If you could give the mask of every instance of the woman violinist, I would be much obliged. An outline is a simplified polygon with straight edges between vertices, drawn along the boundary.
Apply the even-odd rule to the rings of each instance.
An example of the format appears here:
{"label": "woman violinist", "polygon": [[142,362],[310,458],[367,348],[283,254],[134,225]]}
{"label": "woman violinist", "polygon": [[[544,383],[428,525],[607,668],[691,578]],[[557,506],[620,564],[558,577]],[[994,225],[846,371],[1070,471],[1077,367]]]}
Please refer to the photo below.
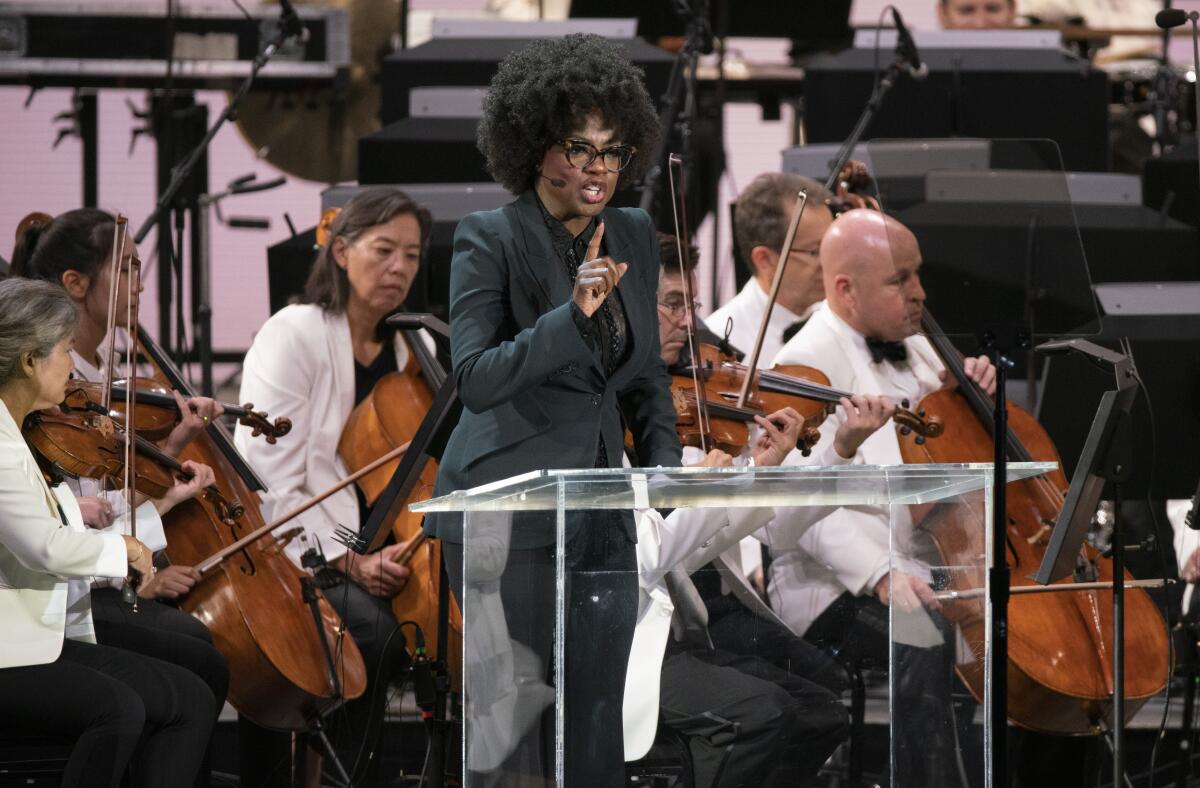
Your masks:
{"label": "woman violinist", "polygon": [[[97,209],[71,210],[49,221],[26,219],[14,250],[12,269],[15,275],[50,282],[63,289],[75,305],[80,317],[72,333],[74,376],[97,383],[103,378],[101,349],[116,338],[107,334],[110,323],[108,296],[113,275],[121,276],[116,307],[117,330],[128,335],[136,333],[136,326],[125,326],[127,277],[139,277],[139,262],[132,238],[114,239],[115,221],[113,215]],[[142,601],[136,614],[121,600],[120,582],[97,578],[91,600],[98,641],[182,665],[202,678],[217,701],[218,712],[228,691],[228,670],[225,660],[213,645],[207,626],[168,603],[189,591],[200,577],[192,567],[166,566],[137,588]],[[153,551],[167,547],[161,517],[177,504],[193,497],[214,481],[209,467],[189,460],[182,465],[192,473],[191,480],[179,480],[164,498],[139,504],[135,517],[140,532]],[[123,534],[129,529],[123,493],[106,491],[98,480],[66,480],[77,497],[86,526]],[[220,415],[220,405],[205,397],[185,401],[176,393],[182,419],[162,445],[167,453],[176,454],[213,418]],[[121,261],[112,260],[114,248],[124,250]],[[208,771],[205,767],[199,784],[207,784]]]}
{"label": "woman violinist", "polygon": [[77,309],[61,288],[16,277],[0,282],[0,626],[5,631],[0,662],[0,725],[18,724],[20,733],[34,732],[75,738],[63,780],[63,786],[117,786],[129,763],[133,766],[132,786],[189,786],[197,776],[219,704],[201,680],[181,666],[96,642],[91,621],[88,587],[92,576],[124,578],[131,567],[147,579],[153,575],[150,549],[130,536],[86,529],[73,494],[62,484],[51,491],[23,439],[20,426],[31,412],[61,403],[72,366],[70,351]]}
{"label": "woman violinist", "polygon": [[[265,501],[276,515],[287,511],[348,475],[337,446],[350,413],[384,375],[405,368],[411,354],[403,341],[385,326],[383,319],[401,307],[415,278],[432,223],[429,213],[399,190],[381,187],[364,190],[347,203],[334,221],[309,278],[303,303],[289,306],[272,316],[257,333],[244,362],[241,396],[290,416],[293,429],[273,446],[252,438],[250,428],[237,427],[235,444],[270,488]],[[326,597],[344,620],[364,657],[369,679],[364,697],[346,704],[335,718],[334,742],[346,768],[358,782],[369,763],[377,770],[380,759],[367,757],[378,740],[389,680],[407,665],[405,642],[389,604],[409,577],[409,568],[396,560],[406,544],[391,544],[362,558],[332,538],[337,527],[357,528],[370,514],[348,487],[296,518],[306,536],[289,542],[287,552],[298,564],[305,549],[319,546],[329,563],[321,578]]]}
{"label": "woman violinist", "polygon": [[[681,457],[667,372],[658,353],[656,305],[659,264],[654,226],[644,211],[608,207],[619,185],[638,182],[646,171],[659,136],[658,121],[640,74],[618,47],[596,36],[574,35],[538,42],[505,58],[491,83],[478,132],[478,145],[495,180],[520,197],[501,209],[466,216],[456,230],[451,276],[450,318],[454,376],[465,408],[440,462],[436,494],[450,493],[538,468],[621,468],[624,428],[629,427],[641,465],[679,466]],[[634,529],[629,512],[605,512],[569,520],[566,562],[571,566],[568,638],[566,696],[566,784],[615,787],[623,784],[622,692],[638,602]],[[549,682],[554,598],[553,520],[532,516],[514,526],[501,585],[507,630],[533,672],[528,684]],[[503,730],[510,739],[478,766],[498,785],[537,781],[549,772],[534,722],[532,731]],[[453,585],[463,588],[462,518],[441,515],[426,518],[426,532],[441,539]]]}

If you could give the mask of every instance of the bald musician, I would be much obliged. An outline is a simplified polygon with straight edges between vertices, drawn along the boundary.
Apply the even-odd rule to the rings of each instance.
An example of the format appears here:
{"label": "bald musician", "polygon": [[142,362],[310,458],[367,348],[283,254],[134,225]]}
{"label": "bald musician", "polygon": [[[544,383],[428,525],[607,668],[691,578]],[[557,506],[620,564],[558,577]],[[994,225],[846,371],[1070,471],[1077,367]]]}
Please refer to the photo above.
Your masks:
{"label": "bald musician", "polygon": [[[837,648],[846,656],[887,664],[889,648],[888,603],[913,612],[923,610],[943,634],[945,647],[900,646],[894,688],[908,713],[896,726],[901,758],[896,770],[912,785],[957,785],[959,781],[954,755],[954,728],[950,705],[952,641],[930,586],[929,568],[914,551],[904,570],[889,571],[890,522],[906,534],[912,525],[904,508],[890,518],[886,507],[841,508],[807,529],[777,518],[770,527],[771,564],[769,594],[774,611],[795,630],[822,647]],[[913,403],[945,385],[945,369],[929,342],[918,334],[925,297],[920,281],[921,252],[915,236],[899,222],[880,213],[861,209],[842,214],[821,241],[820,255],[826,300],[798,334],[785,345],[773,362],[811,365],[827,373],[833,386],[850,391],[870,391]],[[901,464],[896,431],[883,428],[864,440],[852,460],[859,464]],[[990,394],[995,388],[995,370],[985,356],[965,360],[966,373]],[[831,440],[844,416],[840,410],[822,428],[822,441]]]}

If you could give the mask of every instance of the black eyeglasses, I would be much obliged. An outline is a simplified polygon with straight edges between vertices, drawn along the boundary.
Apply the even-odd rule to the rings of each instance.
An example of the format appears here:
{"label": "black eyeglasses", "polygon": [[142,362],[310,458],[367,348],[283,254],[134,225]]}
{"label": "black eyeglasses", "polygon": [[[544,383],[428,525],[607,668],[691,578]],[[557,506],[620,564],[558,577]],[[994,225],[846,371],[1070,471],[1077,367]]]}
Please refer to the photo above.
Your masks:
{"label": "black eyeglasses", "polygon": [[567,161],[571,166],[582,170],[591,165],[598,157],[602,157],[604,165],[608,171],[618,173],[628,166],[637,151],[636,147],[625,145],[618,145],[600,149],[585,140],[571,139],[558,143],[564,150]]}
{"label": "black eyeglasses", "polygon": [[[665,310],[672,319],[676,319],[687,312],[687,302],[682,299],[669,299],[657,302],[660,309]],[[691,304],[692,313],[698,313],[703,306],[701,302],[693,300]]]}

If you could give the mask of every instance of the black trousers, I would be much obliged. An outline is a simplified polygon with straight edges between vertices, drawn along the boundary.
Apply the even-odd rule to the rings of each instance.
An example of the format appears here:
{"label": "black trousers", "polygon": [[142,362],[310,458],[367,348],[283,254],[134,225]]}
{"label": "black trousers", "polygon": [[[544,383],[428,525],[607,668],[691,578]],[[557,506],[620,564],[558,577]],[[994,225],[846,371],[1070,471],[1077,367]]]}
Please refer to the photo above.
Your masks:
{"label": "black trousers", "polygon": [[714,647],[732,653],[758,657],[793,675],[817,684],[840,698],[849,688],[848,674],[845,669],[824,650],[805,639],[798,637],[785,627],[754,614],[730,593],[716,598],[706,598],[705,602],[709,617],[709,634]]}
{"label": "black trousers", "polygon": [[[638,598],[636,548],[619,519],[629,513],[605,511],[578,514],[587,520],[568,545],[565,560],[569,572],[566,579],[565,784],[593,788],[618,788],[625,785],[622,710],[626,670],[636,621]],[[527,662],[542,668],[537,679],[548,687],[554,684],[553,661],[555,578],[554,547],[508,550],[498,584],[507,631],[516,648],[529,655]],[[547,704],[536,730],[520,738],[515,750],[495,769],[471,775],[472,785],[515,787],[553,785],[554,721],[553,695],[539,695]],[[454,592],[463,604],[463,546],[443,543],[443,556]],[[463,615],[473,615],[468,601]]]}
{"label": "black trousers", "polygon": [[158,788],[189,785],[195,782],[216,714],[212,693],[196,675],[183,667],[114,647],[65,640],[60,658],[49,664],[0,669],[0,718],[21,731],[76,738],[62,783],[66,787],[117,786],[129,765],[134,788]]}
{"label": "black trousers", "polygon": [[664,724],[689,737],[696,788],[736,788],[740,786],[793,787],[808,784],[844,738],[849,726],[846,710],[837,696],[825,689],[758,658],[715,649],[669,649],[664,661],[661,678],[661,717]]}
{"label": "black trousers", "polygon": [[[362,654],[367,673],[367,687],[362,696],[341,706],[326,719],[329,738],[343,767],[351,776],[355,787],[386,785],[395,775],[384,775],[379,750],[390,685],[409,665],[406,642],[391,608],[391,600],[371,595],[341,572],[327,568],[322,570],[320,579],[325,598],[338,613]],[[243,718],[239,718],[240,775],[243,784],[271,788],[285,788],[292,784],[292,751],[290,734],[266,730]]]}
{"label": "black trousers", "polygon": [[321,578],[325,596],[348,628],[363,657],[367,673],[367,686],[363,695],[345,704],[328,718],[331,739],[345,769],[350,773],[356,786],[386,785],[394,775],[383,775],[379,750],[383,721],[389,698],[389,685],[407,669],[410,663],[405,640],[391,606],[391,600],[374,596],[336,570],[326,569]]}
{"label": "black trousers", "polygon": [[[904,711],[903,716],[892,721],[896,757],[892,788],[956,787],[962,785],[957,763],[955,718],[952,705],[953,669],[953,629],[938,612],[928,613],[943,635],[945,645],[925,648],[898,644],[892,678],[894,700]],[[820,647],[836,651],[841,659],[855,663],[869,662],[882,669],[888,668],[891,646],[888,608],[872,596],[857,597],[845,592],[820,614],[805,633],[805,637]]]}
{"label": "black trousers", "polygon": [[[139,600],[137,611],[122,601],[121,592],[113,587],[92,590],[92,608],[97,640],[101,644],[111,646],[168,662],[186,668],[204,681],[213,697],[215,705],[213,725],[225,702],[229,684],[229,671],[225,658],[215,649],[209,629],[199,620],[168,604],[152,600]],[[201,768],[195,784],[199,788],[209,785],[211,776],[211,750],[206,746]]]}

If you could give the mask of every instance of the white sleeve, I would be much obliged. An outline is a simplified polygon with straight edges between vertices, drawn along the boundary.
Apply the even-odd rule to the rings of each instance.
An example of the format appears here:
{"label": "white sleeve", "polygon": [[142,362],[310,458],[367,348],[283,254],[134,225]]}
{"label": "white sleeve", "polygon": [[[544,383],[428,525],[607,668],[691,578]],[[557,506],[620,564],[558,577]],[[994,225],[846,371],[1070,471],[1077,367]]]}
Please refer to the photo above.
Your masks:
{"label": "white sleeve", "polygon": [[[307,474],[309,452],[312,448],[312,434],[320,414],[313,413],[311,399],[316,373],[307,350],[299,347],[304,339],[294,335],[287,323],[267,321],[259,332],[245,358],[239,402],[254,402],[255,408],[274,414],[287,414],[293,428],[273,445],[261,439],[252,439],[250,428],[239,424],[235,431],[235,447],[266,483],[268,490],[263,496],[264,516],[279,518],[312,497]],[[296,524],[301,525],[310,539],[318,539],[329,561],[336,559],[346,552],[346,547],[332,537],[338,525],[320,504],[295,518]],[[356,530],[358,522],[343,525]]]}
{"label": "white sleeve", "polygon": [[[167,548],[167,542],[163,522],[153,502],[148,500],[139,505],[136,510],[137,539],[154,553]],[[103,533],[126,535],[131,533],[129,511],[122,511],[108,528],[99,530]],[[118,497],[121,510],[127,510],[122,493],[115,493]],[[114,501],[114,511],[117,511],[117,505]]]}
{"label": "white sleeve", "polygon": [[1177,499],[1166,501],[1166,515],[1173,531],[1173,544],[1177,558],[1178,570],[1182,570],[1191,554],[1200,547],[1200,531],[1187,528],[1184,521],[1190,507],[1190,501],[1185,499]]}
{"label": "white sleeve", "polygon": [[124,542],[119,536],[76,530],[64,526],[59,518],[51,514],[45,491],[32,486],[20,457],[11,451],[7,457],[0,457],[0,542],[25,568],[62,577],[124,576],[126,567]]}

